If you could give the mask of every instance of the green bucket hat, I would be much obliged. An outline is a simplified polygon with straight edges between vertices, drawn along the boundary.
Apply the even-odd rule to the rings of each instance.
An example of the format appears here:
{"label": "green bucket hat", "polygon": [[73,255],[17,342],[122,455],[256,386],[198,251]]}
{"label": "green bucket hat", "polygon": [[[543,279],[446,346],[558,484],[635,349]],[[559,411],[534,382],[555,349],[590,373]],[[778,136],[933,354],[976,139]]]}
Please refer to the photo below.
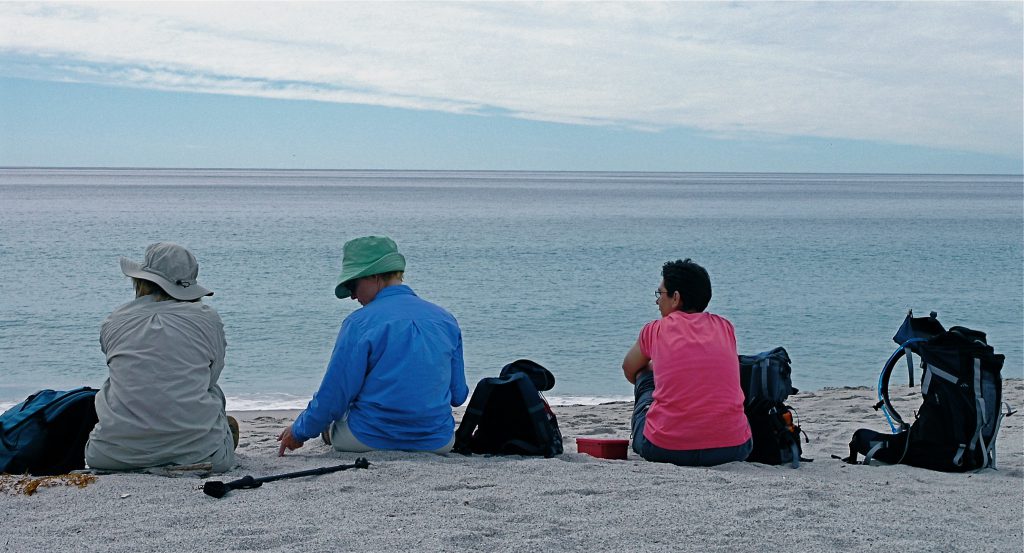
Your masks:
{"label": "green bucket hat", "polygon": [[351,292],[345,284],[354,279],[378,274],[405,270],[405,257],[398,252],[396,243],[391,238],[380,236],[368,236],[354,239],[345,243],[343,249],[342,271],[334,294],[339,298],[343,299],[351,297]]}

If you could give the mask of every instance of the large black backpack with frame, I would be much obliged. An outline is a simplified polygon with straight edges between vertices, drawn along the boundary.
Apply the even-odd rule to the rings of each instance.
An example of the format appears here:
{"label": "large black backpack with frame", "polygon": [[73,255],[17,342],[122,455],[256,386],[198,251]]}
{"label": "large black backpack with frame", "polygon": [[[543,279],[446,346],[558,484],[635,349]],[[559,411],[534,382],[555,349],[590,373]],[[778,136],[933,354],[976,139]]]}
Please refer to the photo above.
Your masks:
{"label": "large black backpack with frame", "polygon": [[[889,434],[866,429],[856,430],[850,444],[850,455],[843,460],[856,465],[858,454],[864,456],[863,465],[875,460],[890,464],[902,464],[948,472],[960,472],[996,466],[996,439],[1002,418],[1013,413],[1008,406],[1003,413],[1001,370],[1005,359],[987,344],[985,333],[960,326],[944,329],[933,312],[927,317],[915,318],[910,311],[893,339],[899,346],[883,368],[879,378],[877,410],[882,409],[894,433]],[[920,357],[922,403],[912,424],[906,423],[890,402],[888,387],[892,372],[902,357],[906,359],[911,387],[914,383],[913,353]]]}

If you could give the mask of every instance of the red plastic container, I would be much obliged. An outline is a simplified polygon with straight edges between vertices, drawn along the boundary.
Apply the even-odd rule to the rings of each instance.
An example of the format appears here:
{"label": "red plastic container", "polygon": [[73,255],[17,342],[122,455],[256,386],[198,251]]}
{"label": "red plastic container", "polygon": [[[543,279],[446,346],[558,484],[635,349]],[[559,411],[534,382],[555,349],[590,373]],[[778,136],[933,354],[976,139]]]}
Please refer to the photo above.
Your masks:
{"label": "red plastic container", "polygon": [[629,441],[624,439],[613,439],[581,438],[576,438],[578,452],[605,459],[626,459]]}

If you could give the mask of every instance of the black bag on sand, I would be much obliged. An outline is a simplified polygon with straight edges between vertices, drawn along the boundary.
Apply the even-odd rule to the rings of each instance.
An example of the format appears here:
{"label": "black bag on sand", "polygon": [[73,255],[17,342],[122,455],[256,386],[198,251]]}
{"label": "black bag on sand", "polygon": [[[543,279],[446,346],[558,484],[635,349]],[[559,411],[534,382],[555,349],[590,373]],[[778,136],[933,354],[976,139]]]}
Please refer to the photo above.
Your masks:
{"label": "black bag on sand", "polygon": [[484,378],[476,386],[456,434],[453,452],[464,454],[526,455],[551,457],[563,453],[562,438],[554,413],[539,392],[553,388],[555,380],[550,371],[533,361],[522,359],[504,366],[499,377]]}
{"label": "black bag on sand", "polygon": [[[894,433],[888,434],[862,428],[855,432],[850,443],[850,455],[844,461],[857,465],[858,454],[864,456],[863,465],[875,460],[890,464],[903,464],[946,472],[960,472],[996,466],[996,440],[1002,417],[1014,414],[1007,405],[1003,413],[1001,371],[1004,361],[1004,355],[994,353],[983,332],[957,326],[945,331],[934,312],[928,317],[914,318],[910,312],[893,339],[900,346],[886,364],[880,376],[879,401],[874,407],[883,410]],[[891,374],[901,357],[905,357],[913,386],[913,353],[921,358],[921,390],[923,401],[912,424],[905,423],[889,400],[888,385]]]}
{"label": "black bag on sand", "polygon": [[802,451],[800,437],[802,432],[792,408],[781,402],[774,402],[767,400],[759,400],[745,406],[745,413],[751,428],[753,439],[753,448],[746,461],[772,465],[788,464],[794,468],[798,468],[801,461],[811,461],[801,457]]}
{"label": "black bag on sand", "polygon": [[792,387],[790,358],[784,348],[779,347],[770,351],[751,356],[739,355],[741,385],[745,396],[744,410],[752,433],[753,449],[746,461],[772,465],[788,464],[797,469],[801,461],[811,461],[801,457],[802,451],[800,439],[802,432],[793,409],[783,402],[798,390]]}
{"label": "black bag on sand", "polygon": [[61,474],[85,468],[84,449],[90,433],[97,421],[94,398],[98,390],[85,387],[69,391],[41,390],[0,415],[0,472],[15,474],[28,473],[37,476]]}

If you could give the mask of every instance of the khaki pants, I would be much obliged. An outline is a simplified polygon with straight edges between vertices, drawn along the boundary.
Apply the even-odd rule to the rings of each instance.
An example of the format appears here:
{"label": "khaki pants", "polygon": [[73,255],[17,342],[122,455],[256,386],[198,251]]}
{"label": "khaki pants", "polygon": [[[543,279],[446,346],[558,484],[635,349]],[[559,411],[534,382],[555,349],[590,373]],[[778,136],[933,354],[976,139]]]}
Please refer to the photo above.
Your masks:
{"label": "khaki pants", "polygon": [[[331,446],[337,451],[362,453],[377,450],[362,443],[353,435],[348,426],[347,417],[337,421],[333,422],[329,429],[329,433],[331,441]],[[454,434],[450,441],[442,447],[432,451],[433,453],[442,454],[449,453],[454,445]]]}

